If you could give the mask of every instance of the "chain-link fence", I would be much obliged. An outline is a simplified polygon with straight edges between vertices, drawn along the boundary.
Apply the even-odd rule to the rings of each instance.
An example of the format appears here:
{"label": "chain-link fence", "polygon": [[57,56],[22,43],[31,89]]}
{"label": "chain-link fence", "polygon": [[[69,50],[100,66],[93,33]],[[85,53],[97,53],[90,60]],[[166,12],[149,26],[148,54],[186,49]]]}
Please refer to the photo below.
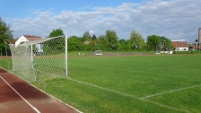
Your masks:
{"label": "chain-link fence", "polygon": [[67,76],[67,40],[65,36],[59,36],[57,37],[49,38],[41,39],[43,38],[38,38],[28,39],[28,41],[26,41],[18,45],[19,46],[14,45],[10,45],[11,51],[12,52],[13,68],[12,72],[16,74],[26,80],[30,82],[44,80],[61,77],[63,78]]}

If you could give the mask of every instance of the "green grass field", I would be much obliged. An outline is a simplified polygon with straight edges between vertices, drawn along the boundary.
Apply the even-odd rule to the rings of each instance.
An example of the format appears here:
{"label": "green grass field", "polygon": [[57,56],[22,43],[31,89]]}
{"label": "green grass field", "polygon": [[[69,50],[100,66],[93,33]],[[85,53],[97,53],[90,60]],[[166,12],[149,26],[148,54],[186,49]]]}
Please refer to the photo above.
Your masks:
{"label": "green grass field", "polygon": [[[86,113],[120,113],[162,113],[160,112],[169,113],[200,113],[201,111],[201,55],[155,55],[151,56],[85,56],[69,57],[68,61],[69,73],[69,79],[61,78],[54,79],[41,82],[34,82],[33,84],[50,94],[60,99],[66,103]],[[1,65],[5,66],[5,59],[0,59]]]}

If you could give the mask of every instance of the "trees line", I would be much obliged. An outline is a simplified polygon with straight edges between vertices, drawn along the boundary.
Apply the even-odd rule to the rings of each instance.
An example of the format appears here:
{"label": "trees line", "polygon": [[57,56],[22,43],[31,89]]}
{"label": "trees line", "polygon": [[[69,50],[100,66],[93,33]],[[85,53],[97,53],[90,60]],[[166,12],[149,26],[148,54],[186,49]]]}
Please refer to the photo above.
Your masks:
{"label": "trees line", "polygon": [[[84,33],[82,37],[74,36],[70,36],[68,39],[68,51],[93,51],[97,50],[110,51],[146,51],[165,50],[172,50],[173,48],[170,40],[164,36],[152,35],[148,36],[146,42],[144,39],[141,34],[135,31],[132,31],[129,39],[119,39],[115,31],[113,30],[106,30],[105,34],[98,37],[96,37],[96,35],[91,36],[89,32],[87,31]],[[12,30],[10,30],[10,26],[9,26],[5,23],[1,17],[0,18],[0,56],[5,53],[5,43],[9,43],[9,39],[13,39]],[[53,37],[57,36],[64,35],[63,30],[61,29],[54,29],[49,35],[48,37]]]}
{"label": "trees line", "polygon": [[68,39],[68,50],[71,51],[92,51],[96,50],[111,51],[150,51],[161,50],[165,51],[174,49],[173,48],[170,39],[166,38],[165,36],[151,35],[147,37],[147,41],[145,43],[145,41],[141,34],[135,31],[132,31],[130,37],[130,39],[119,39],[115,31],[113,30],[106,30],[105,35],[101,35],[98,37],[94,36],[96,35],[91,36],[89,32],[87,31],[84,33],[82,37],[74,36],[70,36]]}

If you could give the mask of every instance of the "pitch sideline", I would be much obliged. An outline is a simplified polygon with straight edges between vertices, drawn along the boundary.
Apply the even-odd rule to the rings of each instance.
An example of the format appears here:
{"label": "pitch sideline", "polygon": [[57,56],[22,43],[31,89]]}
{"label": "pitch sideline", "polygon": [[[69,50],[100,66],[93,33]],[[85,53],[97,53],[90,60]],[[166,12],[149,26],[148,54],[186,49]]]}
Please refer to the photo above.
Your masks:
{"label": "pitch sideline", "polygon": [[69,80],[82,84],[90,86],[103,90],[118,94],[124,96],[129,97],[143,101],[151,103],[162,107],[170,109],[176,111],[182,112],[189,113],[189,111],[183,110],[181,110],[177,108],[169,106],[163,104],[148,100],[140,98],[141,97],[138,97],[124,93],[117,91],[113,90],[98,86],[97,85],[85,82],[84,82],[70,78],[68,78]]}

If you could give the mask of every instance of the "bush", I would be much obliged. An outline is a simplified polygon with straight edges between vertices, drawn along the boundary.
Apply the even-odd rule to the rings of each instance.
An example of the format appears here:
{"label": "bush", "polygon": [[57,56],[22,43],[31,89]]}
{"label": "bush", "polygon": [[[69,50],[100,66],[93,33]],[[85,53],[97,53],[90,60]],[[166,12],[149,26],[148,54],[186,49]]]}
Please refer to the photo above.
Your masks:
{"label": "bush", "polygon": [[200,52],[196,51],[174,51],[173,54],[198,54]]}

